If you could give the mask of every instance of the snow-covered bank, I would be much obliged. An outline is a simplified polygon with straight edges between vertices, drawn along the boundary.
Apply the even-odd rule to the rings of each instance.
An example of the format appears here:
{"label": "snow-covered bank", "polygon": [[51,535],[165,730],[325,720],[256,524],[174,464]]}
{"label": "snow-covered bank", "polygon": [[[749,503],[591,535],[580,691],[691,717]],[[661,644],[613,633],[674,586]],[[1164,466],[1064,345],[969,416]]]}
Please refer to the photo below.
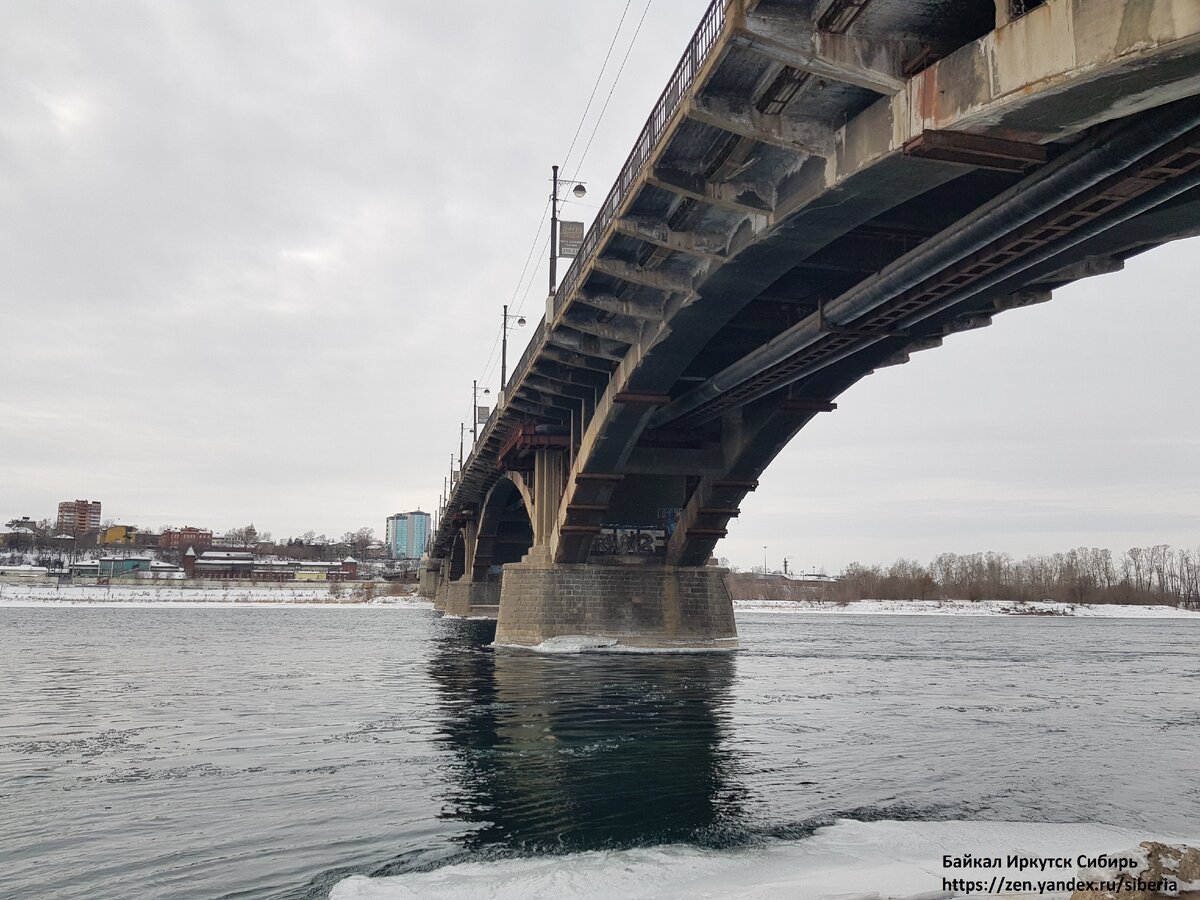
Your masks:
{"label": "snow-covered bank", "polygon": [[389,596],[377,594],[369,600],[349,586],[343,586],[340,595],[332,595],[328,586],[256,586],[233,584],[227,586],[197,588],[136,585],[69,585],[0,583],[0,607],[57,606],[88,606],[189,607],[193,606],[232,607],[324,606],[342,608],[383,607],[432,608],[432,603],[414,595]]}
{"label": "snow-covered bank", "polygon": [[[333,886],[329,900],[407,900],[411,898],[524,898],[529,897],[630,898],[803,898],[807,900],[901,900],[948,900],[969,895],[952,887],[953,879],[990,879],[1003,872],[1015,879],[1070,879],[1077,869],[1029,870],[943,868],[943,857],[977,856],[1040,859],[1116,853],[1154,836],[1103,825],[984,822],[919,822],[842,820],[820,829],[810,838],[748,849],[715,851],[683,845],[458,864],[429,871],[385,878],[350,877]],[[1023,893],[999,892],[991,896],[1036,896],[1051,900],[1064,900],[1070,892],[1035,890]],[[1186,838],[1166,837],[1165,843],[1197,843]]]}
{"label": "snow-covered bank", "polygon": [[860,615],[882,614],[897,615],[931,615],[986,616],[1015,615],[1126,618],[1200,618],[1200,612],[1163,605],[1074,604],[1043,601],[1039,602],[931,600],[924,601],[870,600],[852,601],[844,604],[828,601],[734,600],[735,612],[823,613]]}

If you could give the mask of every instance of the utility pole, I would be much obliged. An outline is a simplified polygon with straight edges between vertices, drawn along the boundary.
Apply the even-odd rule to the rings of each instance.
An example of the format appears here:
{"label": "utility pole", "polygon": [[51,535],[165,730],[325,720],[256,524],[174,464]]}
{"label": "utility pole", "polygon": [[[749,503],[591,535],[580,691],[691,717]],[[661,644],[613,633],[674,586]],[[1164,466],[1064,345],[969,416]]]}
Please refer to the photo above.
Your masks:
{"label": "utility pole", "polygon": [[460,446],[459,461],[460,469],[462,468],[464,459],[465,423],[460,423]]}
{"label": "utility pole", "polygon": [[557,237],[557,201],[558,174],[559,166],[553,165],[552,171],[551,219],[550,236],[549,281],[549,295],[553,297],[556,287],[556,273],[557,251],[556,243]]}
{"label": "utility pole", "polygon": [[502,346],[500,391],[505,392],[507,385],[507,354],[508,304],[503,304],[502,329]]}

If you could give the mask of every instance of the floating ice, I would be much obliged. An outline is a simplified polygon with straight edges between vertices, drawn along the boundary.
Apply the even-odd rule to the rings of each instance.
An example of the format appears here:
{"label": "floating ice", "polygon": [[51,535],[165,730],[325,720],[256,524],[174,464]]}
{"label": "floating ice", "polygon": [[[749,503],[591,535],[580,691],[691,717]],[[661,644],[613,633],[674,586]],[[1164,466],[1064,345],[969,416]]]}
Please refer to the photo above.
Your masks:
{"label": "floating ice", "polygon": [[532,649],[545,653],[579,653],[612,648],[616,647],[618,642],[615,638],[611,638],[583,635],[560,635],[548,639]]}
{"label": "floating ice", "polygon": [[[1102,825],[983,822],[838,821],[804,840],[776,843],[760,848],[720,851],[673,846],[458,864],[431,871],[384,878],[353,876],[334,885],[329,900],[407,900],[413,898],[470,900],[478,898],[525,900],[530,896],[643,900],[654,898],[718,898],[835,900],[948,900],[967,895],[947,888],[945,879],[982,877],[983,870],[946,870],[942,864],[945,855],[1049,857],[1104,853],[1154,836]],[[1063,900],[1068,894],[1045,893],[1042,900]],[[1012,877],[1037,878],[1037,873],[1013,873]],[[1177,837],[1159,838],[1171,843],[1190,842]]]}

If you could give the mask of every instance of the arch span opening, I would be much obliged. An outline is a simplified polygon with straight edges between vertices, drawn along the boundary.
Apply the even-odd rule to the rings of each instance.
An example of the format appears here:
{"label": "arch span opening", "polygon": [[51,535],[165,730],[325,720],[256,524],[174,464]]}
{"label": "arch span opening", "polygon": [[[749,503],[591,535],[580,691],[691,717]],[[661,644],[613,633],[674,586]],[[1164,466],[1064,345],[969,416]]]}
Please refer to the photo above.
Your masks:
{"label": "arch span opening", "polygon": [[492,487],[481,509],[477,546],[472,575],[472,581],[483,581],[500,576],[500,567],[507,563],[520,561],[533,546],[534,540],[531,513],[520,490],[510,478],[503,477]]}

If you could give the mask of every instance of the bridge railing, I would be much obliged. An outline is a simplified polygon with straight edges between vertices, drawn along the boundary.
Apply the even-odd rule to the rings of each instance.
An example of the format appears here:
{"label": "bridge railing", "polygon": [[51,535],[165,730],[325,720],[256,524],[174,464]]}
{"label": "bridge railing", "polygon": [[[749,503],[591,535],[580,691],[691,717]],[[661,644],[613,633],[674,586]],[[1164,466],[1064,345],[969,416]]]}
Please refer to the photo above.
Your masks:
{"label": "bridge railing", "polygon": [[586,262],[598,248],[599,241],[613,220],[651,153],[720,35],[725,24],[730,0],[712,0],[680,61],[655,105],[620,173],[587,234],[572,264],[563,278],[555,294],[553,312],[555,319],[578,288]]}

